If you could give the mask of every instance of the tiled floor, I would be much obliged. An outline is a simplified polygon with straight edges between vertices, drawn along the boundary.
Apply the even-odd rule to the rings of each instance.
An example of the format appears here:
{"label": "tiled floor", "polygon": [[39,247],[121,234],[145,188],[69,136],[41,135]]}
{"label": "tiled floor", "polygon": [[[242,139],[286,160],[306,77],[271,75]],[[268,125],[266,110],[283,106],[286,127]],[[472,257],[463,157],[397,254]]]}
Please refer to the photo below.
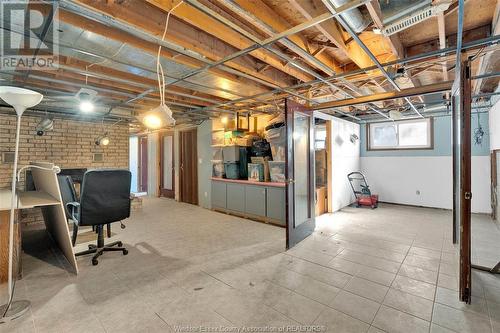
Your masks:
{"label": "tiled floor", "polygon": [[285,233],[283,229],[217,213],[164,199],[145,200],[143,211],[135,214],[124,230],[113,228],[131,251],[127,257],[117,253],[107,253],[94,268],[88,258],[79,258],[80,273],[77,277],[64,271],[64,261],[46,245],[44,232],[31,232],[24,261],[25,276],[17,285],[16,297],[32,300],[31,314],[7,326],[0,326],[1,332],[171,332],[187,326],[192,328],[187,332],[200,332],[199,326],[225,328],[224,332],[238,332],[230,328],[246,326],[265,327],[260,332],[277,332],[270,329],[291,325],[319,325],[329,332],[500,332],[500,277],[474,271],[473,280],[473,303],[468,306],[457,301],[457,252],[450,240],[450,213],[445,211],[382,205],[376,210],[347,208],[340,212],[319,218],[316,232],[294,249],[283,253]]}

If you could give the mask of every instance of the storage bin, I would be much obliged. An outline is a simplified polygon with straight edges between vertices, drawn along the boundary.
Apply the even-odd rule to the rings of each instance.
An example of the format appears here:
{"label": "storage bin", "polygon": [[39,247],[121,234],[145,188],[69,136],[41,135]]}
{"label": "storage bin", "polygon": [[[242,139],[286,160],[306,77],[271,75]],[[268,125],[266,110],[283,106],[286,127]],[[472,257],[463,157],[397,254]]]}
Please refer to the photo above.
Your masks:
{"label": "storage bin", "polygon": [[222,160],[212,160],[212,176],[218,178],[223,178],[225,175],[225,169],[224,164]]}
{"label": "storage bin", "polygon": [[239,160],[239,146],[233,145],[235,146],[229,146],[223,147],[223,159],[225,163],[234,162],[238,162]]}
{"label": "storage bin", "polygon": [[285,161],[286,143],[286,126],[280,126],[282,127],[268,129],[265,134],[266,140],[270,143],[272,155],[273,160],[278,161]]}
{"label": "storage bin", "polygon": [[214,147],[212,153],[212,160],[223,161],[223,155],[222,148],[220,147]]}
{"label": "storage bin", "polygon": [[260,182],[264,181],[264,165],[262,164],[248,163],[248,180],[251,181],[255,181]]}
{"label": "storage bin", "polygon": [[212,132],[212,145],[215,146],[223,146],[224,144],[224,130],[217,130]]}
{"label": "storage bin", "polygon": [[225,173],[227,179],[239,179],[240,170],[239,169],[239,162],[227,162],[229,163],[224,163],[224,167]]}
{"label": "storage bin", "polygon": [[285,162],[281,161],[269,161],[270,177],[272,182],[285,182],[286,178],[285,177]]}

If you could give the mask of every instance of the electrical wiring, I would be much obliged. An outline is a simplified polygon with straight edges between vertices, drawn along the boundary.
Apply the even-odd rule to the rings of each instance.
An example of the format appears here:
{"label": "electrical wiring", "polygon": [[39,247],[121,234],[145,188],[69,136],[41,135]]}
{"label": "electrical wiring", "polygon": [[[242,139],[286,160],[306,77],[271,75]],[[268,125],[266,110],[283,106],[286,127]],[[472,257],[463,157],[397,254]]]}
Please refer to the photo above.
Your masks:
{"label": "electrical wiring", "polygon": [[[163,67],[160,61],[160,59],[162,47],[161,42],[158,49],[157,58],[157,74],[158,86],[160,97],[160,104],[163,105],[165,104],[165,77]],[[164,29],[161,41],[164,42],[165,38],[167,32],[170,16],[172,12],[184,2],[183,0],[182,0],[170,10],[168,11]]]}

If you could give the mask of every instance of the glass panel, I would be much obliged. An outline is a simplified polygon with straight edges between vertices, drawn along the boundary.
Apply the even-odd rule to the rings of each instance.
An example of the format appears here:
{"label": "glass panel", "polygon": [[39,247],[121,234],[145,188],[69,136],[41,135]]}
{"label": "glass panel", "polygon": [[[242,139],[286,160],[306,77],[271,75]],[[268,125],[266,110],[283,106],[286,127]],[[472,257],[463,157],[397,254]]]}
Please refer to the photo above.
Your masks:
{"label": "glass panel", "polygon": [[420,122],[400,123],[399,126],[399,146],[429,146],[428,137],[428,121],[418,121]]}
{"label": "glass panel", "polygon": [[294,171],[295,175],[294,192],[294,203],[295,227],[296,227],[305,222],[310,218],[309,201],[309,179],[308,175],[309,157],[309,117],[296,112],[295,111],[294,116],[293,140],[294,144]]}
{"label": "glass panel", "polygon": [[172,153],[173,145],[173,136],[163,136],[163,159],[164,157],[163,164],[163,189],[172,190],[173,188],[172,179],[173,179],[172,175],[173,169]]}
{"label": "glass panel", "polygon": [[373,124],[371,128],[371,133],[372,147],[393,147],[397,146],[397,138],[396,127],[392,124]]}

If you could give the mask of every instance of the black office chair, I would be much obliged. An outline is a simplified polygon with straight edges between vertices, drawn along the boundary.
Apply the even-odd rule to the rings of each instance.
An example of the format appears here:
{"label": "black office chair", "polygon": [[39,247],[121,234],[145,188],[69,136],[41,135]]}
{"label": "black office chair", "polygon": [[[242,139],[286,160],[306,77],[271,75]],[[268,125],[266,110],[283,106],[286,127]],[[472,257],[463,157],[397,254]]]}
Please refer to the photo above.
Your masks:
{"label": "black office chair", "polygon": [[95,226],[98,234],[97,245],[90,245],[88,250],[76,253],[77,256],[95,253],[92,259],[92,264],[97,266],[98,262],[97,258],[107,251],[122,251],[124,255],[128,254],[127,250],[120,241],[104,244],[104,240],[103,229],[104,225],[114,222],[120,222],[130,216],[130,204],[131,206],[130,194],[131,174],[129,170],[106,169],[88,170],[83,177],[81,193],[80,198],[80,202],[68,202],[66,205],[71,213],[71,219],[75,221],[73,236],[73,243],[76,239],[76,235],[79,226]]}
{"label": "black office chair", "polygon": [[[72,176],[59,174],[57,177],[61,194],[67,220],[73,220],[71,209],[66,205],[71,202],[78,202],[78,197],[75,189],[75,185]],[[78,227],[77,223],[73,223],[72,245],[75,246],[77,237]],[[110,238],[111,236],[111,224],[107,224],[107,237]],[[96,232],[95,226],[92,226],[92,230]]]}

